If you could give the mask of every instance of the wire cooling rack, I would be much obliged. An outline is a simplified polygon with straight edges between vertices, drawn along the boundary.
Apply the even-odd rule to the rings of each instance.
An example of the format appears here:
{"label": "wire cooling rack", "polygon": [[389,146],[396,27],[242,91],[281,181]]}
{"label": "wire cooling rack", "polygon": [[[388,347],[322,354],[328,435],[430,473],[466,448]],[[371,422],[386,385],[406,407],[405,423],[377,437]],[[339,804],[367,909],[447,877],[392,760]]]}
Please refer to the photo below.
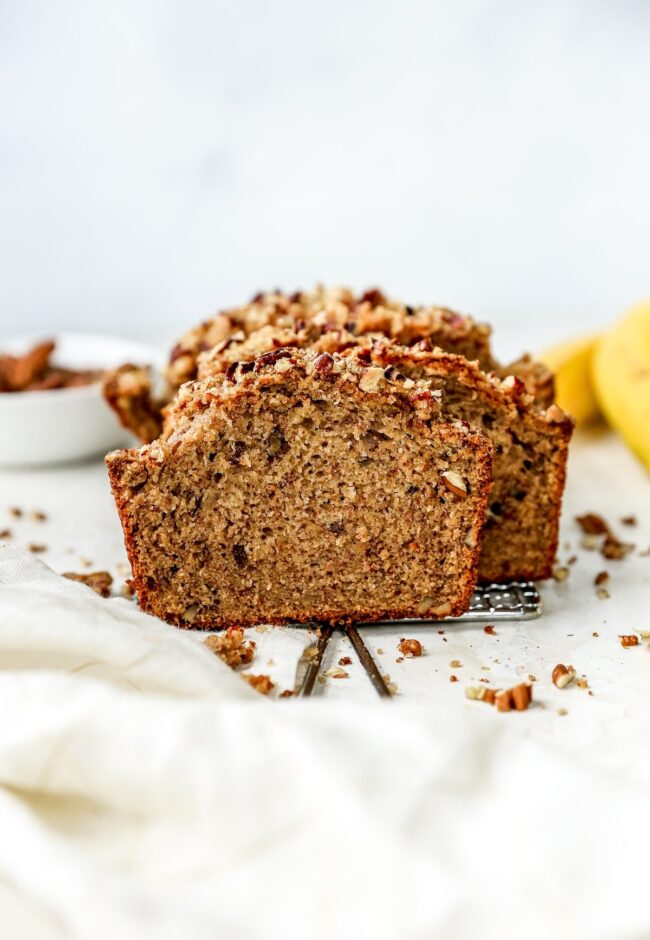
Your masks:
{"label": "wire cooling rack", "polygon": [[[459,617],[440,621],[418,620],[401,620],[373,622],[372,626],[403,624],[443,623],[489,621],[530,620],[538,618],[543,612],[542,600],[533,582],[511,582],[504,584],[491,584],[478,587],[474,593],[468,611]],[[297,665],[294,694],[299,697],[311,697],[324,655],[335,628],[328,625],[319,625],[319,635],[316,642],[306,647]],[[380,696],[390,698],[392,694],[378,666],[365,644],[356,626],[340,627],[347,635],[374,688]]]}

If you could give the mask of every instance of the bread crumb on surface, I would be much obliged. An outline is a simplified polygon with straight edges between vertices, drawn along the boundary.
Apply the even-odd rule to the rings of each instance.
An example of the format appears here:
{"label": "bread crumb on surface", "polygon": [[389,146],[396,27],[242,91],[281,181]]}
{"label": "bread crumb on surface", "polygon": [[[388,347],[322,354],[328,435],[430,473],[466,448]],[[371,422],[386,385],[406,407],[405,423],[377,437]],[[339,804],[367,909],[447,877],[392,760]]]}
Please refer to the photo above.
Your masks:
{"label": "bread crumb on surface", "polygon": [[232,627],[222,633],[209,635],[203,640],[204,644],[224,662],[233,669],[243,665],[247,665],[251,663],[254,657],[256,646],[254,641],[245,639],[244,628]]}
{"label": "bread crumb on surface", "polygon": [[258,692],[263,695],[269,695],[275,688],[275,684],[268,675],[261,674],[263,675],[242,674],[241,677]]}

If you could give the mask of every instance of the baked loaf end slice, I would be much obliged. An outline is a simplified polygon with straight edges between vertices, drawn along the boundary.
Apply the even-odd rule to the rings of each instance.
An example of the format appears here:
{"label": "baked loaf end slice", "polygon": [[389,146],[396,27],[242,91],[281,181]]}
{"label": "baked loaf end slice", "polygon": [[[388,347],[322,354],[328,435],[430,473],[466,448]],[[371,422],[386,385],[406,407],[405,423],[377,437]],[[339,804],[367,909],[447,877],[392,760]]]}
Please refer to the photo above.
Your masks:
{"label": "baked loaf end slice", "polygon": [[299,621],[347,622],[391,618],[456,616],[467,610],[476,579],[480,540],[491,482],[492,446],[483,434],[441,422],[439,396],[412,379],[390,380],[380,367],[363,365],[343,357],[280,349],[218,377],[183,387],[169,414],[168,437],[139,449],[109,453],[107,463],[141,607],[179,626],[207,628]]}
{"label": "baked loaf end slice", "polygon": [[106,401],[116,414],[122,426],[131,431],[144,442],[149,442],[161,435],[163,420],[163,401],[155,397],[152,388],[150,368],[126,364],[106,373],[103,380],[103,393]]}
{"label": "baked loaf end slice", "polygon": [[542,410],[528,393],[522,380],[514,375],[502,378],[482,372],[477,364],[439,350],[428,352],[377,344],[369,354],[363,350],[355,353],[387,369],[395,369],[416,380],[427,379],[432,390],[442,395],[444,419],[465,421],[488,436],[495,448],[494,469],[494,486],[491,493],[479,565],[479,579],[484,582],[502,582],[512,580],[542,580],[551,576],[557,550],[560,511],[565,481],[568,447],[574,423],[556,404]]}

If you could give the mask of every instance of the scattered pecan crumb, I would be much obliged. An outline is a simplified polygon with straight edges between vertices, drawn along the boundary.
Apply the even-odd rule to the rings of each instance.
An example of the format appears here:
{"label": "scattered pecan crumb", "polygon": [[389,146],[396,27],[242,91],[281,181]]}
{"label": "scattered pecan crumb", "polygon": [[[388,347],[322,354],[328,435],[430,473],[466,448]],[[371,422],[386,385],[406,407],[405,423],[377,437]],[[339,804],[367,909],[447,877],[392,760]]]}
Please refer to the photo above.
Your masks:
{"label": "scattered pecan crumb", "polygon": [[14,518],[21,518],[23,515],[23,510],[18,507],[12,507],[8,510],[10,515]]}
{"label": "scattered pecan crumb", "polygon": [[573,555],[568,558],[567,563],[570,567],[576,563],[578,559],[576,555]]}
{"label": "scattered pecan crumb", "polygon": [[470,686],[465,689],[466,698],[473,700],[483,701],[489,704],[494,704],[497,693],[495,689],[487,688],[483,686]]}
{"label": "scattered pecan crumb", "polygon": [[624,558],[633,551],[635,546],[631,543],[626,543],[622,542],[614,536],[610,534],[605,539],[600,549],[602,557],[612,560],[620,560]]}
{"label": "scattered pecan crumb", "polygon": [[532,700],[532,685],[527,683],[521,683],[513,688],[501,691],[497,695],[495,700],[498,711],[509,711],[513,709],[520,711],[526,710],[529,706]]}
{"label": "scattered pecan crumb", "polygon": [[48,550],[46,544],[34,543],[29,543],[27,547],[30,552],[35,553],[42,553]]}
{"label": "scattered pecan crumb", "polygon": [[563,664],[559,663],[554,667],[552,674],[552,681],[555,686],[560,689],[566,688],[576,677],[576,673],[574,667],[570,665],[568,667]]}
{"label": "scattered pecan crumb", "polygon": [[599,637],[599,633],[597,631],[593,631],[595,632],[592,632],[592,637],[597,638]]}
{"label": "scattered pecan crumb", "polygon": [[466,698],[473,700],[478,700],[496,705],[498,711],[509,711],[513,710],[522,711],[527,709],[532,701],[532,684],[522,683],[507,690],[497,690],[480,686],[466,687]]}
{"label": "scattered pecan crumb", "polygon": [[620,635],[619,637],[621,644],[623,648],[630,648],[639,645],[639,640],[638,636],[634,635]]}
{"label": "scattered pecan crumb", "polygon": [[398,656],[395,661],[398,664],[400,664],[404,661],[404,657],[402,656]]}
{"label": "scattered pecan crumb", "polygon": [[450,674],[449,681],[453,683],[454,683],[458,681],[458,677],[456,675],[452,674],[451,676]]}
{"label": "scattered pecan crumb", "polygon": [[47,517],[46,513],[40,510],[33,510],[30,514],[31,521],[42,522],[47,521]]}
{"label": "scattered pecan crumb", "polygon": [[341,657],[338,662],[339,666],[348,666],[352,664],[352,659],[351,657],[346,655],[346,656]]}
{"label": "scattered pecan crumb", "polygon": [[605,583],[609,580],[609,573],[606,571],[601,571],[594,577],[594,585],[599,586]]}
{"label": "scattered pecan crumb", "polygon": [[567,579],[569,575],[569,571],[568,567],[564,566],[555,566],[552,571],[553,577],[556,581],[561,582]]}
{"label": "scattered pecan crumb", "polygon": [[562,707],[557,709],[557,714],[560,716],[565,716],[568,714],[568,710]]}
{"label": "scattered pecan crumb", "polygon": [[86,557],[82,556],[80,556],[80,563],[85,567],[90,567],[93,565],[93,561],[90,559]]}
{"label": "scattered pecan crumb", "polygon": [[493,625],[492,626],[491,624],[484,627],[484,632],[489,635],[493,636],[496,635],[496,632]]}
{"label": "scattered pecan crumb", "polygon": [[609,599],[610,595],[607,589],[600,587],[602,588],[598,588],[596,592],[596,596],[600,599]]}
{"label": "scattered pecan crumb", "polygon": [[254,657],[256,645],[254,641],[245,639],[244,629],[240,627],[231,627],[222,633],[209,635],[203,641],[206,646],[227,664],[230,668],[234,668],[251,663]]}
{"label": "scattered pecan crumb", "polygon": [[122,584],[119,592],[121,596],[128,599],[133,597],[135,594],[135,589],[131,580],[128,580]]}
{"label": "scattered pecan crumb", "polygon": [[279,695],[279,698],[288,698],[293,696],[294,694],[294,690],[289,689],[285,689],[287,690],[283,690]]}
{"label": "scattered pecan crumb", "polygon": [[110,596],[113,579],[109,572],[105,571],[91,572],[93,573],[84,574],[73,572],[66,572],[62,575],[67,579],[85,584],[100,596],[106,598]]}
{"label": "scattered pecan crumb", "polygon": [[641,639],[645,641],[649,641],[650,639],[650,631],[640,631],[639,630]]}
{"label": "scattered pecan crumb", "polygon": [[635,515],[629,515],[621,518],[621,523],[627,526],[636,526],[638,521]]}
{"label": "scattered pecan crumb", "polygon": [[376,652],[379,655],[383,655],[384,653],[384,652],[383,648],[378,648],[377,647]]}
{"label": "scattered pecan crumb", "polygon": [[261,674],[263,675],[242,674],[241,678],[243,679],[262,695],[267,695],[275,689],[275,684],[268,675]]}
{"label": "scattered pecan crumb", "polygon": [[583,676],[576,680],[576,684],[579,688],[584,689],[589,689],[589,684],[587,678]]}
{"label": "scattered pecan crumb", "polygon": [[452,668],[461,668],[462,666],[462,662],[457,659],[454,659],[450,661],[449,666]]}
{"label": "scattered pecan crumb", "polygon": [[7,528],[0,531],[0,541],[5,541],[11,539],[13,535],[12,531]]}
{"label": "scattered pecan crumb", "polygon": [[404,657],[409,658],[418,657],[422,655],[422,646],[419,640],[410,638],[401,638],[398,646],[399,652],[403,654]]}
{"label": "scattered pecan crumb", "polygon": [[444,629],[440,629],[437,631],[439,635],[443,635],[445,634],[445,630]]}
{"label": "scattered pecan crumb", "polygon": [[529,674],[528,676],[530,683],[535,682],[537,681],[537,677],[535,675],[531,674]]}
{"label": "scattered pecan crumb", "polygon": [[602,517],[593,513],[588,513],[576,517],[576,521],[584,533],[588,535],[605,535],[609,533],[609,527]]}

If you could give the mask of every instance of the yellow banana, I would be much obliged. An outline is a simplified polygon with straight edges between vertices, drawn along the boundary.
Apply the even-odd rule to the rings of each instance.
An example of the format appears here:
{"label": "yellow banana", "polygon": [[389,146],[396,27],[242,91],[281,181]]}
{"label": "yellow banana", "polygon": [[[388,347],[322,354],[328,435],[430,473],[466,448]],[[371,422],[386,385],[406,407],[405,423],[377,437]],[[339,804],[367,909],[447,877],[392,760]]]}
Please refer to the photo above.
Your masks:
{"label": "yellow banana", "polygon": [[650,470],[650,300],[631,308],[599,341],[593,359],[592,374],[596,395],[601,408],[610,424],[616,429],[645,465]]}
{"label": "yellow banana", "polygon": [[573,416],[579,426],[591,423],[599,416],[599,410],[592,386],[592,359],[600,337],[600,334],[589,334],[556,345],[541,353],[539,357],[555,374],[556,400],[560,407]]}

